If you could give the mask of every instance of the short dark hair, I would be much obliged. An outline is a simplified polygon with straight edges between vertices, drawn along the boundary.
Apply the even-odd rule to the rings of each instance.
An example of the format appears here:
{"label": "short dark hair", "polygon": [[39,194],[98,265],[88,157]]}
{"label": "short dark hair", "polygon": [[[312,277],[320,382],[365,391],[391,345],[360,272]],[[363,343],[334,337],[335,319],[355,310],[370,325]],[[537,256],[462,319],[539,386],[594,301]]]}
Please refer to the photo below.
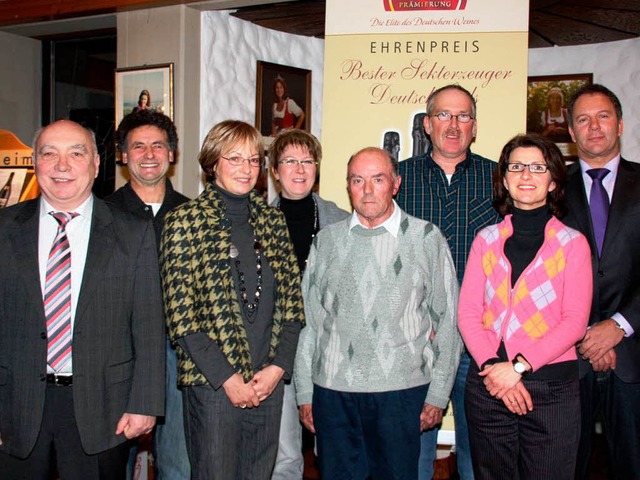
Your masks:
{"label": "short dark hair", "polygon": [[547,138],[537,134],[522,134],[514,137],[503,147],[498,163],[493,175],[494,208],[503,216],[513,212],[513,200],[504,184],[508,163],[513,152],[518,148],[537,148],[542,154],[556,188],[547,194],[547,204],[552,214],[559,218],[563,218],[567,210],[564,192],[567,179],[567,171],[562,154],[554,142]]}
{"label": "short dark hair", "polygon": [[352,155],[349,159],[347,165],[347,169],[348,169],[353,160],[359,155],[363,153],[378,153],[386,157],[389,161],[392,167],[393,178],[397,178],[399,174],[399,161],[392,155],[387,151],[383,149],[376,147],[366,147],[361,149]]}
{"label": "short dark hair", "polygon": [[306,131],[298,129],[288,129],[280,132],[268,148],[269,159],[274,170],[278,170],[278,161],[286,149],[291,145],[306,148],[315,161],[319,163],[322,158],[322,148],[320,143],[316,137]]}
{"label": "short dark hair", "polygon": [[465,88],[458,84],[450,84],[439,88],[433,91],[429,96],[427,100],[426,112],[428,116],[431,116],[433,112],[433,106],[435,102],[436,97],[441,93],[448,90],[457,90],[463,93],[468,96],[471,102],[472,106],[472,110],[471,114],[474,119],[476,118],[477,109],[476,105],[476,101],[472,94]]}
{"label": "short dark hair", "polygon": [[123,118],[118,127],[116,133],[116,144],[120,152],[126,152],[127,148],[127,138],[129,133],[135,129],[144,126],[153,126],[166,132],[167,136],[168,145],[170,149],[175,152],[178,146],[178,137],[175,125],[169,117],[157,111],[149,109],[150,110],[138,110],[127,115]]}
{"label": "short dark hair", "polygon": [[600,84],[589,84],[591,85],[586,85],[577,90],[569,102],[567,107],[568,115],[568,122],[570,126],[573,126],[573,114],[576,101],[582,96],[586,95],[601,94],[607,97],[612,103],[618,120],[622,119],[623,115],[621,103],[618,97],[610,90],[606,87]]}

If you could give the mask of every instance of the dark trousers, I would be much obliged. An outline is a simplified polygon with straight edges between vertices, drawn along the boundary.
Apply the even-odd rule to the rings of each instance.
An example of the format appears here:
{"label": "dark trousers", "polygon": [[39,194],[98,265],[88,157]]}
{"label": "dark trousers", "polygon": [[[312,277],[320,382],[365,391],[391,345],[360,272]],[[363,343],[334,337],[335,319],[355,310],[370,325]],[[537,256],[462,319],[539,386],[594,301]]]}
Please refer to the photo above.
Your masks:
{"label": "dark trousers", "polygon": [[580,392],[582,419],[582,429],[576,474],[576,479],[587,479],[591,450],[591,443],[594,423],[598,418],[602,419],[610,457],[610,468],[616,480],[633,479],[640,479],[640,383],[625,383],[618,378],[613,371],[595,373],[590,370],[588,374],[580,380]]}
{"label": "dark trousers", "polygon": [[465,399],[475,480],[539,480],[544,479],[565,480],[573,477],[576,460],[580,425],[579,408],[579,388],[578,379],[566,381],[528,381],[524,383],[532,398],[533,411],[521,416],[511,413],[501,401],[489,395],[478,372],[477,366],[472,362],[466,384]]}
{"label": "dark trousers", "polygon": [[[93,479],[124,480],[129,447],[129,441],[120,445],[95,455],[87,455],[83,450],[75,418],[72,386],[63,387],[47,385],[44,410],[41,428],[34,449],[26,459],[19,459],[0,451],[0,478],[8,480],[50,480],[52,472],[57,468],[61,478],[65,480],[80,480]],[[117,425],[113,425],[114,432]]]}
{"label": "dark trousers", "polygon": [[241,409],[233,406],[223,388],[215,390],[209,385],[183,387],[183,405],[186,443],[191,469],[191,478],[195,480],[269,480],[275,463],[277,453],[284,384],[281,380],[272,395],[257,407]]}
{"label": "dark trousers", "polygon": [[420,415],[428,389],[427,385],[404,390],[375,393],[349,393],[330,390],[315,385],[312,406],[317,442],[321,477],[328,480],[360,480],[370,477],[374,480],[415,480],[418,476],[418,462],[420,451]]}

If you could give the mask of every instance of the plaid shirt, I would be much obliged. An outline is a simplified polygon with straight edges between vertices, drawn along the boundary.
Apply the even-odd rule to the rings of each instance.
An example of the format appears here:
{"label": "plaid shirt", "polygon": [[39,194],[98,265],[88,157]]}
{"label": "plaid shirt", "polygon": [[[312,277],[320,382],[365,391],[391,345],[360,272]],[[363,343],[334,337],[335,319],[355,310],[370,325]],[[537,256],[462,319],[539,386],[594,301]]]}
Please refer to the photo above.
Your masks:
{"label": "plaid shirt", "polygon": [[501,218],[493,208],[492,173],[497,164],[478,155],[469,152],[466,159],[457,165],[449,185],[444,171],[431,158],[431,148],[426,153],[399,163],[399,172],[402,177],[402,184],[396,200],[401,208],[411,215],[432,222],[441,229],[449,245],[456,269],[458,279],[461,285],[468,256],[474,238],[483,227],[497,223]]}

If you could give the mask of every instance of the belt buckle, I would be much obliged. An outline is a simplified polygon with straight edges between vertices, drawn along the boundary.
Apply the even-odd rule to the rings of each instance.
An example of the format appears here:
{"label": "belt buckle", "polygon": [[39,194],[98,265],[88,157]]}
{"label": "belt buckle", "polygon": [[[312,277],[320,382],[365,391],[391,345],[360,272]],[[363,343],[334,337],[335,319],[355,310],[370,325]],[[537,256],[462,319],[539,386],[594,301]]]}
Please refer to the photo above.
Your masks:
{"label": "belt buckle", "polygon": [[55,373],[51,374],[49,374],[53,376],[53,385],[57,387],[60,386],[65,387],[63,386],[68,386],[72,384],[71,378],[73,378],[69,375],[63,375]]}

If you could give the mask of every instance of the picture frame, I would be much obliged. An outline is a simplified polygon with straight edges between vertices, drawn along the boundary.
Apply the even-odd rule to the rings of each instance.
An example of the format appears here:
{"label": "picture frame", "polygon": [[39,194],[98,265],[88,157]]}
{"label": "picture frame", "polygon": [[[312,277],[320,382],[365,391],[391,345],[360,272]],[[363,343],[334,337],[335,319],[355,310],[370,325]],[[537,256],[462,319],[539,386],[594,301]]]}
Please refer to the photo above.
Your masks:
{"label": "picture frame", "polygon": [[[311,88],[312,72],[309,70],[267,62],[258,60],[257,65],[256,96],[256,110],[255,125],[264,137],[272,137],[281,130],[298,127],[310,132],[311,122]],[[284,94],[288,100],[280,105],[276,105],[276,79],[280,85],[284,85]],[[302,121],[296,113],[302,111]]]}
{"label": "picture frame", "polygon": [[579,74],[565,74],[542,76],[534,76],[528,77],[527,94],[527,133],[538,133],[552,139],[560,149],[567,161],[574,161],[577,157],[577,151],[568,130],[568,113],[566,107],[569,100],[578,89],[593,82],[593,73],[581,73]]}
{"label": "picture frame", "polygon": [[174,120],[174,63],[147,65],[116,69],[115,74],[115,127],[116,129],[123,117],[138,108],[142,108],[144,93],[151,99],[144,107],[158,110]]}

